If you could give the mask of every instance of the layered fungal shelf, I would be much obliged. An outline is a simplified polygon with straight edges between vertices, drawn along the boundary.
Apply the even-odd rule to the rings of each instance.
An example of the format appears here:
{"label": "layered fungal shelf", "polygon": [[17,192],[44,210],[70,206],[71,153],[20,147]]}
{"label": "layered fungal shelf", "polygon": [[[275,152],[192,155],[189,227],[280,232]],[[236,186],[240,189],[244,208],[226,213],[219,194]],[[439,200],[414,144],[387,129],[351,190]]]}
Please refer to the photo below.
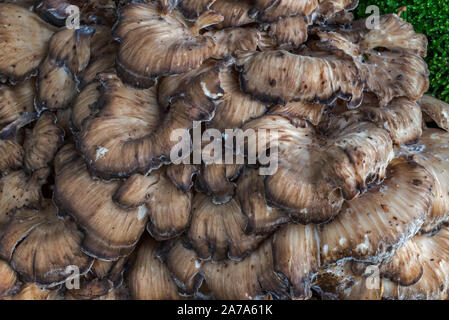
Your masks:
{"label": "layered fungal shelf", "polygon": [[[449,291],[449,105],[426,94],[429,86],[426,36],[415,32],[413,26],[392,13],[375,20],[355,20],[351,11],[357,7],[357,0],[190,0],[128,1],[25,0],[0,2],[0,212],[0,298],[17,299],[448,299]],[[244,162],[220,163],[187,161],[194,155],[183,154],[182,164],[172,160],[178,142],[172,135],[179,130],[188,134],[216,132],[226,140],[228,129],[249,132],[244,148],[231,150]],[[268,154],[277,160],[276,170],[261,175],[266,166],[261,157]],[[69,5],[76,5],[80,11],[79,27],[70,12]],[[72,279],[79,273],[79,287]],[[199,142],[204,148],[208,139]]]}

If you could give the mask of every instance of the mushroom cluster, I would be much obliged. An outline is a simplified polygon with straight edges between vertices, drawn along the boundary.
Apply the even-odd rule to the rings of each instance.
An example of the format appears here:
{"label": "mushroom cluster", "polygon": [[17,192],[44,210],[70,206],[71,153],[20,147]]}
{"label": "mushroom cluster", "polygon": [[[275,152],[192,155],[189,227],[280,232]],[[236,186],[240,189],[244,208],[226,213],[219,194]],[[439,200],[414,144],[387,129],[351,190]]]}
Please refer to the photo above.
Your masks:
{"label": "mushroom cluster", "polygon": [[[13,299],[449,299],[449,105],[425,94],[429,86],[426,56],[427,39],[395,14],[381,16],[377,21],[355,20],[351,12],[357,5],[357,0],[175,0],[120,1],[102,0],[46,0],[38,1],[0,1],[0,299]],[[241,146],[234,147],[228,130],[245,133]],[[180,150],[176,132],[185,132],[189,143]],[[217,153],[230,153],[233,161],[217,161]],[[276,169],[268,171],[266,157],[276,161]],[[76,5],[79,25],[73,28],[73,10]],[[209,143],[220,141],[219,151]]]}

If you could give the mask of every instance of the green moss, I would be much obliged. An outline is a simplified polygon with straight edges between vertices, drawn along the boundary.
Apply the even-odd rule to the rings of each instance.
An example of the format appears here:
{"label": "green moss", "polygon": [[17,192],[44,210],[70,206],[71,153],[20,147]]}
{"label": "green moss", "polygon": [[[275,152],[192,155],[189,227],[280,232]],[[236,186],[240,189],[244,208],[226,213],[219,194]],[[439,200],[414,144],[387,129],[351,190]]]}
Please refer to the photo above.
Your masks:
{"label": "green moss", "polygon": [[430,78],[431,87],[429,91],[439,98],[449,103],[449,5],[447,1],[437,0],[360,0],[360,4],[355,15],[359,17],[366,17],[365,10],[370,5],[377,5],[380,9],[381,14],[390,13],[397,13],[401,7],[407,7],[406,11],[401,13],[401,17],[412,24],[417,32],[425,34],[429,40],[427,61],[431,73]]}

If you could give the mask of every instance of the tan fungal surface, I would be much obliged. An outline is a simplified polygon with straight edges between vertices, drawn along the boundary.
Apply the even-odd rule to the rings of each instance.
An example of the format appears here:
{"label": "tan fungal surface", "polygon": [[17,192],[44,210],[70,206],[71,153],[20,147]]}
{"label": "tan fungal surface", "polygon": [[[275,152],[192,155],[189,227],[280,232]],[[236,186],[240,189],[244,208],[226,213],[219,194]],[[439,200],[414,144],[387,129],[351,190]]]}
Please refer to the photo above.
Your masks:
{"label": "tan fungal surface", "polygon": [[367,262],[378,263],[391,257],[400,246],[416,234],[424,222],[432,206],[434,185],[434,180],[430,173],[425,168],[413,161],[397,157],[388,168],[385,181],[374,189],[368,191],[366,195],[344,204],[340,213],[332,223],[324,225],[320,233],[321,260],[323,264],[335,263],[342,259],[351,258]]}
{"label": "tan fungal surface", "polygon": [[429,95],[424,95],[420,101],[418,102],[421,107],[423,112],[427,115],[434,121],[435,121],[440,128],[449,131],[449,104],[448,104]]}
{"label": "tan fungal surface", "polygon": [[14,86],[0,85],[0,127],[4,126],[18,119],[21,114],[28,112],[34,112],[34,96],[35,94],[34,83],[32,80],[28,80]]}
{"label": "tan fungal surface", "polygon": [[0,75],[11,82],[20,82],[34,74],[47,53],[48,42],[56,29],[42,20],[34,13],[24,8],[13,4],[0,3],[0,44],[2,48],[2,55],[0,59]]}

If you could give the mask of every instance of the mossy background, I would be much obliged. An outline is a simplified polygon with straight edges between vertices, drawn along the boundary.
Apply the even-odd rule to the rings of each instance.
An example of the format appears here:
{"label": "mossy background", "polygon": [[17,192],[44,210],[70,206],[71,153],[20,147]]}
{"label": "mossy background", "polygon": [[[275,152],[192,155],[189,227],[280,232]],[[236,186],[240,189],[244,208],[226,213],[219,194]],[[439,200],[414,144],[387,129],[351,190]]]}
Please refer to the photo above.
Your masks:
{"label": "mossy background", "polygon": [[428,53],[426,60],[429,66],[431,86],[429,92],[439,98],[449,103],[449,0],[360,0],[360,5],[356,11],[356,15],[361,18],[370,15],[365,13],[368,6],[376,4],[379,8],[381,14],[392,13],[398,13],[401,7],[405,7],[408,9],[401,13],[401,17],[412,24],[416,32],[425,34],[429,40]]}

